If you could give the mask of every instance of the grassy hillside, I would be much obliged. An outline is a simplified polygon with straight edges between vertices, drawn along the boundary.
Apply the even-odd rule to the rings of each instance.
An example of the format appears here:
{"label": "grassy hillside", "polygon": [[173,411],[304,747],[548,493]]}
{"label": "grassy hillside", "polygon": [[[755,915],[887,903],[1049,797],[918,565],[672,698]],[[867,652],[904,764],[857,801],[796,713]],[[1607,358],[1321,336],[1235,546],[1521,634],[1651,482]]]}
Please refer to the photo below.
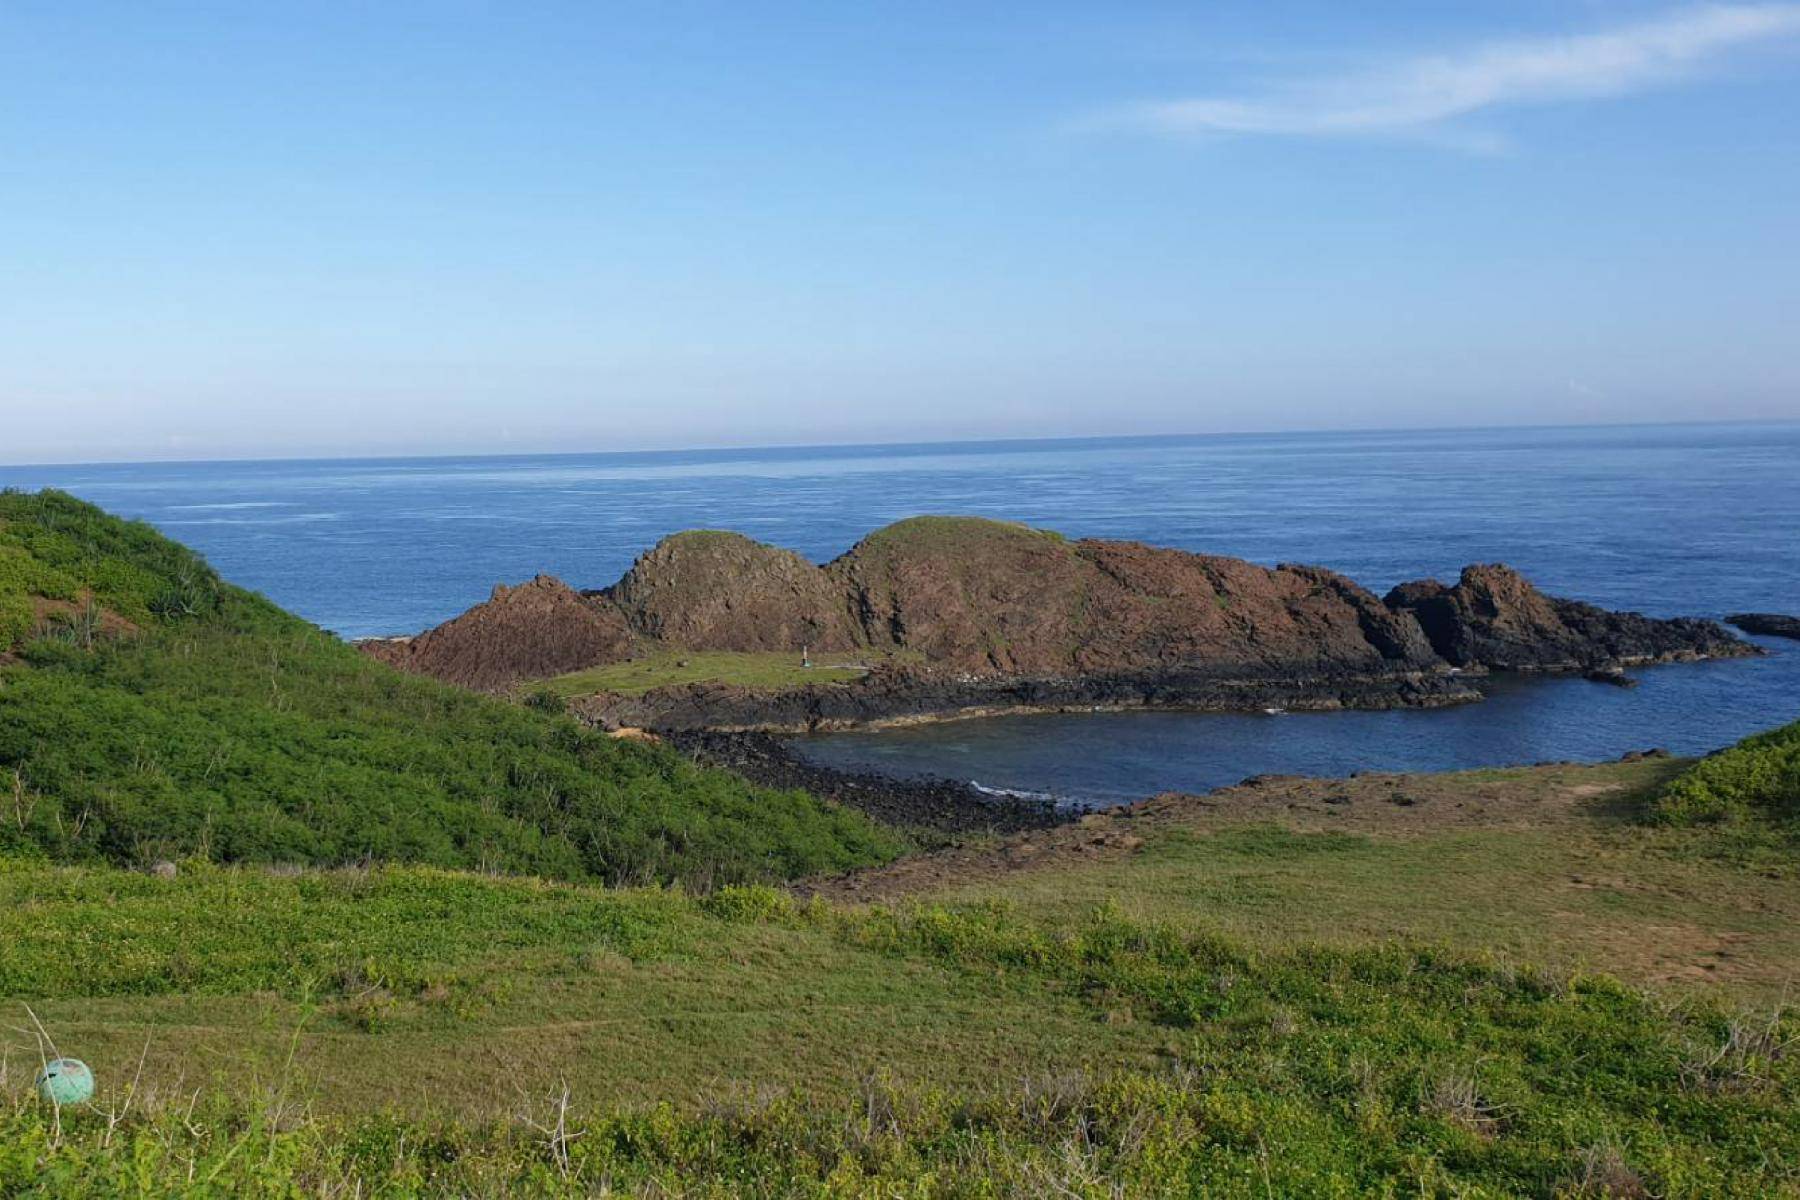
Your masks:
{"label": "grassy hillside", "polygon": [[224,583],[200,558],[141,524],[124,522],[61,493],[0,494],[0,597],[11,664],[0,664],[0,853],[131,864],[195,854],[216,860],[329,864],[378,859],[576,879],[725,881],[789,876],[877,861],[897,851],[895,840],[860,816],[797,793],[754,788],[727,774],[702,769],[661,748],[624,744],[584,730],[565,717],[472,695],[385,668],[262,599]]}

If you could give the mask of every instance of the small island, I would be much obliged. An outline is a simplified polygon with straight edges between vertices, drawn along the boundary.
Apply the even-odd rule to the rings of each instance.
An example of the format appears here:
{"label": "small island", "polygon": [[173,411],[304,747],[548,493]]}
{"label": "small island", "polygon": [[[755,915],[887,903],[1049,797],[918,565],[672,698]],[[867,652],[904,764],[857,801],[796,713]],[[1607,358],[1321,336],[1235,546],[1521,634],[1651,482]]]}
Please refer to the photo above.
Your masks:
{"label": "small island", "polygon": [[1577,673],[1616,682],[1626,666],[1756,655],[1763,651],[1710,620],[1653,618],[1545,595],[1504,564],[1469,565],[1453,586],[1430,579],[1402,584],[1381,597],[1325,567],[1273,566],[1126,541],[1074,539],[1022,525],[969,517],[917,517],[879,529],[826,565],[728,531],[689,531],[665,537],[609,587],[584,592],[548,575],[495,591],[487,602],[419,636],[362,642],[364,652],[394,666],[482,691],[547,693],[597,725],[673,730],[796,732],[1009,712],[1152,708],[1227,711],[1425,707],[1480,700],[1472,680],[1491,671]]}

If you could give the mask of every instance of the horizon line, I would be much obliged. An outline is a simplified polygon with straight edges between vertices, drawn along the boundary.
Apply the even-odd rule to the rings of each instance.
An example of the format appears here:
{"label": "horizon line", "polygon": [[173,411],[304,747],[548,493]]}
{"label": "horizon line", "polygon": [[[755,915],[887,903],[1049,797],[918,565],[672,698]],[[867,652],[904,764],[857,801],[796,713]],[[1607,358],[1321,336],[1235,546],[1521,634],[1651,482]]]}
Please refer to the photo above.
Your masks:
{"label": "horizon line", "polygon": [[976,437],[885,441],[750,443],[733,445],[645,447],[627,450],[521,451],[506,453],[397,453],[272,455],[259,457],[234,455],[211,458],[122,458],[0,463],[0,470],[141,466],[182,466],[370,462],[437,462],[514,459],[625,457],[685,454],[772,453],[811,450],[863,450],[1083,443],[1149,443],[1164,441],[1385,434],[1472,433],[1511,431],[1655,428],[1800,424],[1800,415],[1779,417],[1642,421],[1590,421],[1418,426],[1409,425],[1213,431],[1169,431],[1140,434],[1118,434]]}

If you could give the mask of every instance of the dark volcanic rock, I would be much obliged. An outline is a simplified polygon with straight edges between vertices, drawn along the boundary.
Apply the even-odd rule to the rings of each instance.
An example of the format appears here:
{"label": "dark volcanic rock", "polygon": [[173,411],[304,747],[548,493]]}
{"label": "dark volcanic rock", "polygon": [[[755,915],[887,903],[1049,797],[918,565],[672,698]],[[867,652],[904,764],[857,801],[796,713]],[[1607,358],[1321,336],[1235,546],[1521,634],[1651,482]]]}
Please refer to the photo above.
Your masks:
{"label": "dark volcanic rock", "polygon": [[872,773],[839,771],[809,763],[773,736],[752,732],[695,731],[670,735],[674,747],[703,764],[729,769],[761,785],[783,788],[798,788],[857,809],[886,823],[928,828],[943,833],[995,832],[1003,834],[1050,827],[1068,819],[1069,814],[1051,802],[985,794],[970,784],[946,779],[898,779]]}
{"label": "dark volcanic rock", "polygon": [[571,710],[584,719],[607,728],[642,727],[663,733],[699,729],[813,732],[864,725],[948,719],[1020,711],[1110,711],[1140,709],[1222,711],[1371,709],[1440,706],[1479,700],[1479,693],[1451,675],[1427,672],[1312,677],[1272,674],[1248,677],[1228,671],[1190,668],[1134,673],[1050,677],[985,675],[931,671],[879,671],[860,681],[769,691],[718,683],[695,683],[629,695],[604,693],[572,700]]}
{"label": "dark volcanic rock", "polygon": [[521,681],[549,677],[629,657],[635,641],[621,614],[610,605],[587,600],[556,578],[544,574],[516,587],[496,586],[489,600],[448,622],[412,639],[360,642],[362,652],[392,665],[477,690],[503,690]]}
{"label": "dark volcanic rock", "polygon": [[1413,614],[1438,654],[1451,664],[1505,670],[1586,670],[1632,664],[1712,657],[1738,657],[1759,652],[1714,622],[1686,618],[1655,619],[1628,612],[1611,612],[1585,603],[1545,596],[1508,566],[1493,564],[1466,567],[1454,588],[1429,580],[1398,585],[1385,599],[1390,609]]}
{"label": "dark volcanic rock", "polygon": [[1752,634],[1800,639],[1800,617],[1779,614],[1761,613],[1739,613],[1729,615],[1724,619],[1727,623]]}
{"label": "dark volcanic rock", "polygon": [[1637,687],[1639,681],[1626,674],[1622,668],[1616,665],[1601,665],[1587,669],[1583,677],[1589,680],[1627,689]]}

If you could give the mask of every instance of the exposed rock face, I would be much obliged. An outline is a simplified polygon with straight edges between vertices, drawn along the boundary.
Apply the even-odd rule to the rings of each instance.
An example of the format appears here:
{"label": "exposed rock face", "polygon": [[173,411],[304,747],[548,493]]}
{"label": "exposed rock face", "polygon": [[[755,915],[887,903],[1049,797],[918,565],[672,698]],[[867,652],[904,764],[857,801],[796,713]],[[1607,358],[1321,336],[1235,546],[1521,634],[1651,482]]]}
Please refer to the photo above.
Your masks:
{"label": "exposed rock face", "polygon": [[1385,599],[1389,608],[1413,614],[1439,656],[1454,665],[1507,670],[1586,670],[1607,664],[1627,664],[1707,657],[1734,657],[1756,651],[1714,622],[1690,619],[1659,620],[1628,612],[1610,612],[1581,602],[1547,597],[1509,567],[1497,564],[1467,566],[1454,588],[1429,580],[1398,585]]}
{"label": "exposed rock face", "polygon": [[1072,618],[1083,589],[1083,571],[1070,543],[1059,536],[1018,525],[951,518],[925,517],[902,521],[871,534],[826,569],[847,593],[864,639],[875,647],[916,651],[930,661],[964,669],[1003,673],[1030,671],[1064,672],[1078,669],[1077,647],[1081,631]]}
{"label": "exposed rock face", "polygon": [[448,622],[409,640],[362,642],[364,652],[395,666],[478,690],[502,690],[524,680],[545,678],[629,657],[635,642],[623,616],[612,605],[587,600],[554,576],[541,575],[518,587],[496,586],[489,600]]}
{"label": "exposed rock face", "polygon": [[953,518],[923,518],[899,523],[872,535],[826,569],[849,589],[864,635],[873,646],[917,651],[928,661],[978,673],[1043,675],[1130,672],[1200,663],[1247,672],[1318,673],[1421,668],[1440,664],[1414,620],[1387,610],[1375,596],[1342,577],[1318,568],[1284,566],[1274,571],[1245,562],[1131,543],[1067,539],[1021,526]]}
{"label": "exposed rock face", "polygon": [[789,651],[808,646],[823,650],[843,650],[858,644],[842,591],[821,569],[795,553],[728,532],[694,531],[669,536],[639,558],[628,573],[605,594],[635,630],[646,637],[695,650]]}
{"label": "exposed rock face", "polygon": [[1766,613],[1737,613],[1724,618],[1727,623],[1752,634],[1800,639],[1800,617]]}

